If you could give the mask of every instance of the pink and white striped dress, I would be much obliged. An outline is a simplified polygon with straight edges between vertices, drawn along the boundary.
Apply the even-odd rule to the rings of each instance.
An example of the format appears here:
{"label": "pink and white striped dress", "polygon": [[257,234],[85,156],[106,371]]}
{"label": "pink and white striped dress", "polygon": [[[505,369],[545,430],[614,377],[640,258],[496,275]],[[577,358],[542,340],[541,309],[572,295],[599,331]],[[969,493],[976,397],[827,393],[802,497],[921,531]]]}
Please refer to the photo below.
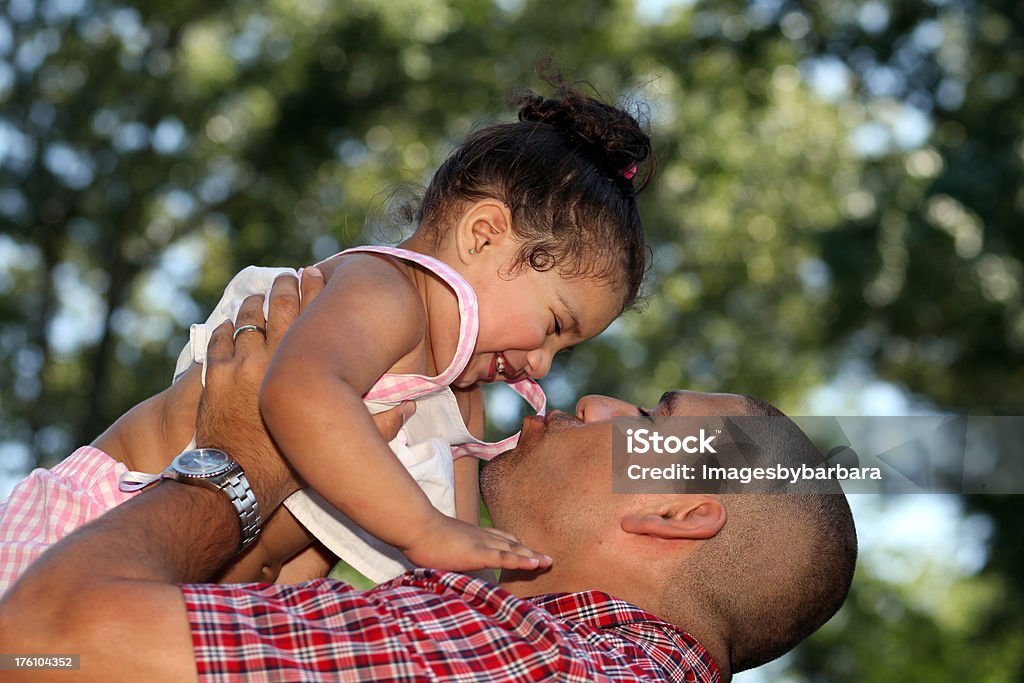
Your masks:
{"label": "pink and white striped dress", "polygon": [[80,448],[52,469],[36,469],[17,484],[8,499],[0,503],[0,595],[7,591],[30,564],[48,548],[80,526],[91,521],[110,509],[136,495],[119,491],[118,484],[120,474],[127,472],[127,467],[98,449],[87,446]]}

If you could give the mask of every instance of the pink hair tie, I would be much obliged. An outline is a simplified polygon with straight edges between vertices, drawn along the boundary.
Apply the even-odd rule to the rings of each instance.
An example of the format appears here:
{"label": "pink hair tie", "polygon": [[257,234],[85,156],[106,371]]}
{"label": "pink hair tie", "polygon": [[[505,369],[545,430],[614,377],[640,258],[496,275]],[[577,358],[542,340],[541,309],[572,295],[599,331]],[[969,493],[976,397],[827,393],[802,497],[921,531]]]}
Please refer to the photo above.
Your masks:
{"label": "pink hair tie", "polygon": [[621,172],[622,177],[628,180],[632,180],[636,176],[638,168],[635,162]]}

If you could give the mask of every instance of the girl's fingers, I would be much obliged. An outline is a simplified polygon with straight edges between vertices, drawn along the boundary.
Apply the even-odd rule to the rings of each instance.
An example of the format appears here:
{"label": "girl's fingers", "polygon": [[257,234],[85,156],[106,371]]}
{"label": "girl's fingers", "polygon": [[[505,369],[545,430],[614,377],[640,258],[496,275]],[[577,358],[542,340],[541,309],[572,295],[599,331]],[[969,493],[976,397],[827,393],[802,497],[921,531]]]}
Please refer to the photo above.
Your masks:
{"label": "girl's fingers", "polygon": [[492,535],[499,537],[505,541],[510,543],[519,544],[519,539],[512,534],[499,529],[493,528],[487,528],[486,531]]}
{"label": "girl's fingers", "polygon": [[495,566],[502,569],[545,569],[551,566],[552,562],[551,558],[545,555],[537,553],[524,553],[513,550],[501,550],[497,552]]}
{"label": "girl's fingers", "polygon": [[487,530],[494,537],[495,545],[492,549],[499,553],[495,556],[501,561],[498,567],[506,569],[527,568],[546,568],[552,565],[552,558],[542,553],[535,551],[521,543],[512,534],[499,530],[491,528]]}

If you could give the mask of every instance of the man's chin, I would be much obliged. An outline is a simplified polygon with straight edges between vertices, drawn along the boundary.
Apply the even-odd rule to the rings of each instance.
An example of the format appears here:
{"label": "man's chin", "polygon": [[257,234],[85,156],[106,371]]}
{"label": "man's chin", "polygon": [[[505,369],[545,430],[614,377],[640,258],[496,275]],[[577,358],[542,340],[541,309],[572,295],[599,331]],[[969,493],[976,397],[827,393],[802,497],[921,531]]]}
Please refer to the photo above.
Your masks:
{"label": "man's chin", "polygon": [[499,479],[501,475],[501,471],[505,469],[502,463],[505,458],[510,455],[513,451],[505,451],[488,461],[484,461],[481,466],[479,472],[479,480],[481,491],[481,495],[486,498],[484,493],[485,483],[491,480]]}
{"label": "man's chin", "polygon": [[510,475],[520,458],[520,451],[515,448],[500,454],[482,464],[479,474],[479,486],[482,500],[489,511],[494,512],[492,505],[499,500],[501,487],[511,485]]}

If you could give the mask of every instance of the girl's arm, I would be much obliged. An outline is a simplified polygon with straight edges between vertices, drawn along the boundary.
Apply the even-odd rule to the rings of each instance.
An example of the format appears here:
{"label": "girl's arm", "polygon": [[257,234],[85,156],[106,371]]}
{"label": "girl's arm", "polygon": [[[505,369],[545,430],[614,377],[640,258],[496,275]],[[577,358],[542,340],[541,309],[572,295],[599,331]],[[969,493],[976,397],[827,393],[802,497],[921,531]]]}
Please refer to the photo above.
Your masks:
{"label": "girl's arm", "polygon": [[162,471],[181,450],[187,446],[195,431],[197,410],[202,387],[201,379],[202,367],[195,364],[185,375],[166,389],[132,408],[119,418],[115,423],[92,442],[92,446],[107,453],[114,459],[125,464],[131,470],[156,473]]}
{"label": "girl's arm", "polygon": [[480,525],[480,502],[478,481],[479,471],[479,463],[477,459],[470,456],[466,456],[454,461],[456,514],[457,518],[469,524]]}
{"label": "girl's arm", "polygon": [[[236,560],[226,567],[216,578],[218,583],[276,582],[283,568],[294,557],[310,546],[314,539],[286,508],[282,505],[266,523],[257,542]],[[317,578],[316,574],[305,577],[305,579]],[[326,571],[318,576],[326,576]]]}
{"label": "girl's arm", "polygon": [[319,542],[315,542],[304,549],[284,563],[276,580],[280,584],[294,584],[328,576],[338,559],[333,553]]}
{"label": "girl's arm", "polygon": [[546,565],[549,559],[522,546],[507,534],[483,529],[449,518],[435,509],[380,436],[361,398],[381,375],[403,360],[407,362],[423,352],[427,321],[421,296],[409,279],[392,263],[375,256],[357,255],[344,258],[331,275],[326,288],[288,332],[272,362],[261,389],[260,406],[270,432],[298,474],[331,503],[372,534],[402,550],[416,564],[454,570],[469,570],[486,567],[530,569]]}
{"label": "girl's arm", "polygon": [[[459,519],[473,525],[479,525],[479,463],[476,458],[467,456],[454,461],[456,514]],[[479,386],[464,390],[454,390],[463,418],[470,434],[477,439],[483,439],[485,428],[485,412],[482,392]]]}

